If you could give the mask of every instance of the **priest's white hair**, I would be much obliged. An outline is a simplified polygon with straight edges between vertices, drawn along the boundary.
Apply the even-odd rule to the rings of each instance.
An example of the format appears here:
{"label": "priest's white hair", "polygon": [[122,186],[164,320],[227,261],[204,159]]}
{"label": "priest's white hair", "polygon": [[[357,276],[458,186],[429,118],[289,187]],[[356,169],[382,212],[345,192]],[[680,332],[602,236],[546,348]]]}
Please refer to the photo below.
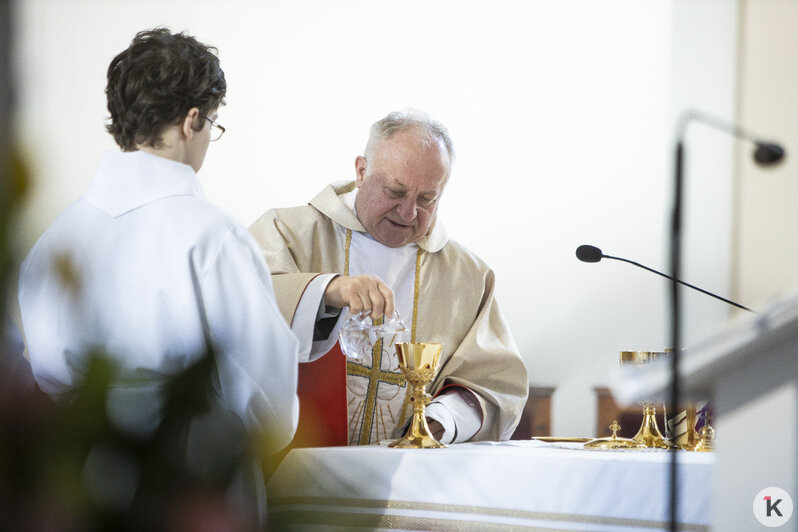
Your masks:
{"label": "priest's white hair", "polygon": [[397,133],[416,128],[421,131],[420,140],[424,146],[430,146],[435,142],[442,142],[449,156],[450,164],[454,159],[454,151],[453,144],[446,127],[442,124],[433,120],[424,112],[416,109],[410,108],[392,112],[371,126],[369,138],[364,153],[367,161],[369,160],[379,142],[389,138]]}

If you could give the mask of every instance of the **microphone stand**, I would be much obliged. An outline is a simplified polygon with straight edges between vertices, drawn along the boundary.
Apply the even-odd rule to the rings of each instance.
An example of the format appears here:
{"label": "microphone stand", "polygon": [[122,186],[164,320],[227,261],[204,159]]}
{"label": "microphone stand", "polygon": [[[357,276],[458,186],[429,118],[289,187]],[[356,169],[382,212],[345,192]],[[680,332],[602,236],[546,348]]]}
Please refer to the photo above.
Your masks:
{"label": "microphone stand", "polygon": [[[681,310],[678,281],[681,275],[683,182],[684,172],[683,167],[685,150],[683,141],[688,124],[694,120],[737,137],[753,142],[757,147],[754,159],[760,164],[770,164],[778,162],[785,152],[780,146],[762,141],[752,134],[735,125],[726,123],[713,117],[692,111],[688,111],[681,116],[677,124],[677,138],[674,169],[674,202],[671,227],[671,272],[672,280],[671,301],[672,319],[671,338],[672,350],[671,363],[670,412],[677,412],[680,396],[679,370],[681,343],[681,330],[680,326]],[[669,494],[670,506],[670,531],[676,532],[678,520],[678,470],[677,453],[672,451],[669,474],[670,486]]]}
{"label": "microphone stand", "polygon": [[[671,357],[671,381],[669,407],[670,412],[675,413],[680,399],[679,388],[679,362],[681,346],[680,329],[680,310],[679,287],[675,279],[679,279],[681,274],[681,246],[683,178],[684,143],[682,139],[690,116],[681,120],[675,154],[674,185],[674,204],[671,225],[671,275],[674,279],[671,284],[671,344],[673,351]],[[671,455],[669,475],[670,531],[676,532],[678,521],[678,464],[675,450]]]}

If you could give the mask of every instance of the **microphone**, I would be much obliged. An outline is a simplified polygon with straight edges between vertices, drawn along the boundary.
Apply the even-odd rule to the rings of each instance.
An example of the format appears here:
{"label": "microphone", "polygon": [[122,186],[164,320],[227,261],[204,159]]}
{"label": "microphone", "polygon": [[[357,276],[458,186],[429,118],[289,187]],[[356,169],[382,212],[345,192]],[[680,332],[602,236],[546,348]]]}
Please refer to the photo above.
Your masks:
{"label": "microphone", "polygon": [[576,255],[579,260],[583,262],[591,263],[595,263],[600,261],[604,257],[605,257],[600,249],[594,246],[585,244],[580,246],[576,249]]}
{"label": "microphone", "polygon": [[634,265],[676,282],[739,308],[750,312],[754,311],[740,304],[707,291],[683,281],[633,261],[623,258],[603,254],[603,252],[597,247],[585,244],[579,246],[576,250],[576,256],[581,262],[594,263],[599,262],[603,258],[621,261]]}
{"label": "microphone", "polygon": [[784,158],[785,149],[777,143],[766,141],[754,133],[735,124],[724,121],[714,116],[695,110],[690,110],[682,115],[677,125],[678,135],[678,143],[682,143],[689,123],[696,122],[727,133],[740,139],[750,141],[754,146],[753,159],[759,166],[770,166],[779,162]]}
{"label": "microphone", "polygon": [[784,148],[777,144],[771,143],[758,142],[756,145],[757,147],[754,153],[754,161],[761,165],[765,166],[777,163],[782,159],[785,153]]}

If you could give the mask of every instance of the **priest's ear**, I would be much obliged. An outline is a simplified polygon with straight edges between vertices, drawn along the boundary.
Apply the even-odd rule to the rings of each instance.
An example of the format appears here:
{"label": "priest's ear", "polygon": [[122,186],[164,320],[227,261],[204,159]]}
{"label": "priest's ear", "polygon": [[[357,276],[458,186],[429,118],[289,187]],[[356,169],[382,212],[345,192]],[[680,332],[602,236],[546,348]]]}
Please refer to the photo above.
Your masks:
{"label": "priest's ear", "polygon": [[192,138],[195,133],[202,130],[204,124],[198,108],[196,107],[192,107],[183,118],[180,122],[179,125],[180,130],[184,137],[188,138]]}
{"label": "priest's ear", "polygon": [[355,161],[356,175],[356,179],[355,184],[358,188],[360,186],[365,178],[367,164],[366,160],[364,156],[357,156]]}

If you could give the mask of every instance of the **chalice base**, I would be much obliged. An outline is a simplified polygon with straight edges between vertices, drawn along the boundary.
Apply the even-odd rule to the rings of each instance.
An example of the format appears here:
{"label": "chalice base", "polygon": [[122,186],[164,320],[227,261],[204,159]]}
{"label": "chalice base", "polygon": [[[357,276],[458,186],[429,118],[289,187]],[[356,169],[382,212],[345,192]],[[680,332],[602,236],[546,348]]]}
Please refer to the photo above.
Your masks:
{"label": "chalice base", "polygon": [[398,448],[445,448],[446,446],[435,439],[431,434],[427,423],[425,417],[414,414],[414,416],[407,434],[403,437],[390,444],[389,447]]}
{"label": "chalice base", "polygon": [[650,406],[646,406],[644,410],[644,417],[639,431],[632,439],[642,447],[651,448],[658,448],[671,449],[675,447],[663,437],[656,424],[655,409]]}
{"label": "chalice base", "polygon": [[696,451],[701,443],[701,439],[698,433],[695,429],[696,419],[696,410],[695,403],[690,402],[686,409],[686,425],[687,430],[677,438],[674,440],[672,437],[672,443],[675,443],[679,449],[689,451]]}
{"label": "chalice base", "polygon": [[699,437],[697,432],[693,429],[688,429],[688,432],[683,435],[676,442],[677,447],[682,450],[691,451],[697,451],[701,443],[700,437]]}
{"label": "chalice base", "polygon": [[407,435],[402,438],[390,444],[389,447],[398,448],[444,448],[447,446],[440,443],[431,436],[424,435],[420,436],[415,436]]}

